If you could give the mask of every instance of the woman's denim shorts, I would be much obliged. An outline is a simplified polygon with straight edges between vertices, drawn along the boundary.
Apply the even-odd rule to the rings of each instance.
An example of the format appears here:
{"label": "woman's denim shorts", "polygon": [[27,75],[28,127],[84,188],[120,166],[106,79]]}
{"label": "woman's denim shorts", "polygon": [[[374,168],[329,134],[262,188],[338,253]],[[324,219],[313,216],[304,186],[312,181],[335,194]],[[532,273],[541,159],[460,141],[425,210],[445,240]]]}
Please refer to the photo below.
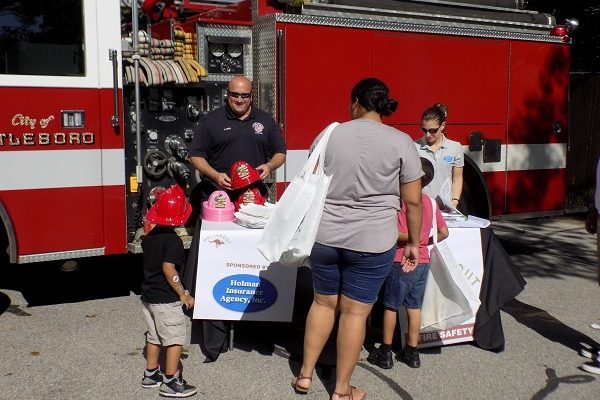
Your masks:
{"label": "woman's denim shorts", "polygon": [[412,271],[407,273],[402,270],[402,265],[395,262],[393,265],[385,282],[385,289],[383,299],[384,306],[391,309],[397,310],[403,306],[409,309],[420,309],[422,305],[423,297],[428,275],[429,264],[425,263],[420,264]]}
{"label": "woman's denim shorts", "polygon": [[372,304],[376,302],[379,291],[389,273],[396,250],[396,246],[383,253],[374,253],[360,252],[314,243],[310,258],[312,266],[313,285],[315,292],[324,295],[335,295],[342,294],[354,300],[367,304]]}

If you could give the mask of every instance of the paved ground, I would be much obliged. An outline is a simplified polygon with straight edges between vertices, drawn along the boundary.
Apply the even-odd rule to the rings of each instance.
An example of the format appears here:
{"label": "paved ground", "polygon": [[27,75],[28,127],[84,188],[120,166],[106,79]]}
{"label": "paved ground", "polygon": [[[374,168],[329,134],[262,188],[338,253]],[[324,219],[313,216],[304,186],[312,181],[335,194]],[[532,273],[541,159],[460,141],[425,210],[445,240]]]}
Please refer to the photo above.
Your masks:
{"label": "paved ground", "polygon": [[[485,351],[470,344],[462,344],[430,350],[421,356],[423,366],[415,371],[401,364],[386,372],[361,361],[356,369],[353,382],[364,388],[373,399],[600,399],[600,377],[584,372],[578,368],[585,360],[577,354],[580,342],[593,343],[600,340],[600,331],[594,331],[588,324],[600,321],[600,288],[595,279],[595,238],[585,233],[581,218],[563,218],[494,223],[494,228],[528,283],[528,288],[502,311],[507,350],[498,354]],[[0,399],[145,399],[158,397],[157,390],[145,390],[138,386],[143,366],[144,324],[139,308],[140,258],[135,256],[94,259],[77,271],[66,275],[46,265],[4,267],[0,278]],[[288,384],[291,378],[299,369],[303,319],[299,314],[292,324],[242,323],[237,325],[235,349],[222,355],[215,363],[206,364],[197,344],[186,345],[186,357],[183,361],[185,377],[201,389],[196,399],[299,399]],[[331,344],[325,351],[310,393],[304,399],[327,399],[332,390],[335,347]],[[371,329],[369,338],[378,339],[378,331]],[[302,310],[308,305],[302,301],[296,309]]]}

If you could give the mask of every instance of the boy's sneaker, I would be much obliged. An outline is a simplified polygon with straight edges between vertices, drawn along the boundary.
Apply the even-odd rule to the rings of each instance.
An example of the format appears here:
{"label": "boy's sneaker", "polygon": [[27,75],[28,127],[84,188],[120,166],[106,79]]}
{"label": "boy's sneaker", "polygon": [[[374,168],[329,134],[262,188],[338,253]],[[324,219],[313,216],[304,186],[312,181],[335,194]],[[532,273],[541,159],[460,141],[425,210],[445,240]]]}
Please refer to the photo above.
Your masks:
{"label": "boy's sneaker", "polygon": [[596,347],[591,348],[587,347],[582,347],[579,352],[580,355],[586,358],[591,359],[600,354],[600,348]]}
{"label": "boy's sneaker", "polygon": [[599,354],[590,362],[584,363],[581,367],[584,371],[596,374],[600,374],[600,354]]}
{"label": "boy's sneaker", "polygon": [[175,376],[169,380],[165,379],[161,384],[159,392],[160,396],[168,397],[183,398],[192,396],[196,394],[198,390],[195,386],[190,385],[180,376]]}
{"label": "boy's sneaker", "polygon": [[150,388],[157,387],[161,385],[163,381],[163,374],[159,367],[149,374],[148,369],[144,370],[144,375],[141,384],[142,388]]}
{"label": "boy's sneaker", "polygon": [[411,351],[405,348],[401,352],[400,356],[398,358],[399,360],[407,365],[412,368],[419,368],[420,366],[420,359],[418,351],[415,349]]}
{"label": "boy's sneaker", "polygon": [[372,364],[378,366],[383,369],[391,369],[393,366],[393,361],[392,352],[390,347],[381,345],[377,350],[373,352],[367,357],[367,361]]}

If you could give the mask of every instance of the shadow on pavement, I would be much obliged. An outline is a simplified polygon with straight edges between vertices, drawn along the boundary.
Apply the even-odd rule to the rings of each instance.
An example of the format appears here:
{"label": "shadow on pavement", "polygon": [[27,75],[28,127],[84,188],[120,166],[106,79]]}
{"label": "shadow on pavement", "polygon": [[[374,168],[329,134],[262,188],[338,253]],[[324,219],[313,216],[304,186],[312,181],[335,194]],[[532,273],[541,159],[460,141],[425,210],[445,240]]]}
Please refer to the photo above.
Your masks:
{"label": "shadow on pavement", "polygon": [[48,262],[18,265],[10,264],[3,268],[2,277],[0,281],[0,289],[8,289],[20,292],[26,301],[28,307],[35,306],[76,302],[129,295],[131,291],[139,293],[143,276],[141,255],[125,254],[127,255],[93,257],[81,259],[81,266],[73,272],[64,272],[59,269],[61,262]]}
{"label": "shadow on pavement", "polygon": [[556,374],[555,370],[545,365],[545,373],[547,377],[546,386],[538,391],[530,400],[540,400],[544,399],[559,388],[559,384],[577,384],[588,383],[594,381],[597,379],[589,375],[576,375],[564,376],[559,378]]}
{"label": "shadow on pavement", "polygon": [[[511,257],[524,277],[539,277],[560,279],[564,277],[577,277],[596,281],[596,251],[593,237],[585,232],[582,218],[572,217],[564,223],[551,218],[544,218],[502,223],[494,222],[494,230],[506,251]],[[582,241],[590,238],[590,246],[581,246]]]}
{"label": "shadow on pavement", "polygon": [[584,334],[570,327],[554,317],[544,310],[519,301],[514,299],[503,306],[502,310],[510,315],[520,323],[528,327],[547,339],[561,344],[577,352],[580,350],[583,344],[593,348],[600,346],[595,340]]}
{"label": "shadow on pavement", "polygon": [[0,293],[0,315],[2,314],[10,307],[11,303],[10,297],[5,294],[1,292]]}

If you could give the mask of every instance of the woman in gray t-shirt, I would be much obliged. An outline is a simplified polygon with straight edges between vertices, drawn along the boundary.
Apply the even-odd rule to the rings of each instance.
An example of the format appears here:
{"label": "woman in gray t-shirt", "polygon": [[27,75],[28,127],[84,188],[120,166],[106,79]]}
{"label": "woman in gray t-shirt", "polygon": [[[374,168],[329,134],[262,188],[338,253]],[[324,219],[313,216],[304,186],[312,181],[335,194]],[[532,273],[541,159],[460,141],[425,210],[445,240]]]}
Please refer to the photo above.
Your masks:
{"label": "woman in gray t-shirt", "polygon": [[374,78],[366,78],[352,89],[350,111],[353,120],[336,126],[329,139],[324,162],[325,173],[332,176],[315,245],[311,254],[313,281],[315,295],[307,318],[304,342],[304,357],[300,375],[291,380],[295,391],[304,393],[309,390],[316,362],[332,330],[338,309],[340,314],[337,344],[336,384],[332,399],[337,400],[348,398],[361,399],[367,394],[363,391],[350,385],[350,380],[364,340],[366,320],[393,262],[398,233],[397,220],[401,196],[407,206],[407,218],[409,229],[409,244],[406,248],[403,264],[406,271],[414,269],[418,262],[418,248],[421,223],[421,193],[420,178],[422,174],[420,159],[411,138],[407,135],[382,123],[382,116],[389,116],[397,107],[397,101],[389,98],[389,91],[384,83]]}

